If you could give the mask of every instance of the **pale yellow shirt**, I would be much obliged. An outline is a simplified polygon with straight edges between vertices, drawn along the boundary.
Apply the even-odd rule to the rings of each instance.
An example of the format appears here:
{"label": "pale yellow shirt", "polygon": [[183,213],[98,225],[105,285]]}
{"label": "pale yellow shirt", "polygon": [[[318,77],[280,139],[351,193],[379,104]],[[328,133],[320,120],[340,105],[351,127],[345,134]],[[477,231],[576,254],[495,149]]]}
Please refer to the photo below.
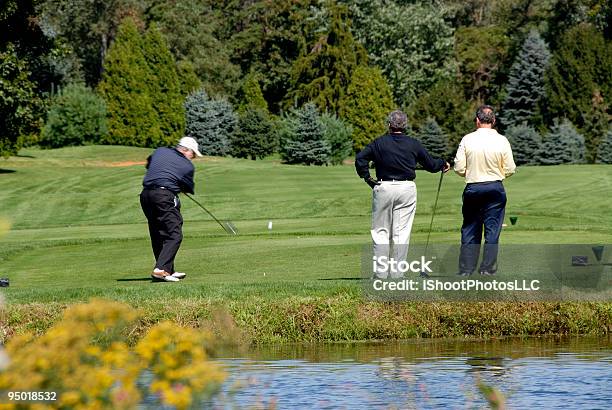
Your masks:
{"label": "pale yellow shirt", "polygon": [[465,178],[466,183],[484,182],[493,181],[501,181],[515,173],[516,169],[510,144],[506,138],[493,129],[487,128],[478,128],[476,131],[464,136],[458,148],[454,162],[454,171],[459,175]]}

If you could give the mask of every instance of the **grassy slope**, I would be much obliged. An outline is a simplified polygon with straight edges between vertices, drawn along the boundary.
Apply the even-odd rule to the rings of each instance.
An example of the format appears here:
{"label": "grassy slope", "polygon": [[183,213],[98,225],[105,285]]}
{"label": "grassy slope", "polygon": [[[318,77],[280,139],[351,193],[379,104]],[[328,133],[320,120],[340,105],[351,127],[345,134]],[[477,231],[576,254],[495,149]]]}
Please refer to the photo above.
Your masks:
{"label": "grassy slope", "polygon": [[[217,303],[229,307],[236,321],[261,340],[312,338],[355,338],[488,334],[484,326],[490,326],[492,334],[565,331],[543,320],[555,309],[570,309],[570,314],[604,319],[587,322],[600,329],[610,328],[610,305],[540,305],[520,308],[542,311],[523,326],[498,327],[481,320],[481,328],[440,326],[440,315],[448,306],[403,304],[385,310],[406,317],[417,308],[423,323],[404,318],[405,327],[377,329],[378,324],[360,322],[362,310],[368,311],[374,305],[362,303],[358,281],[361,250],[369,241],[370,191],[356,176],[351,166],[329,167],[286,166],[274,161],[257,161],[211,158],[196,162],[197,196],[221,218],[233,220],[242,234],[236,238],[228,237],[199,209],[184,197],[185,239],[176,266],[189,272],[188,280],[178,284],[150,284],[148,275],[153,263],[144,219],[137,200],[144,166],[127,163],[144,161],[150,150],[124,147],[82,147],[48,151],[25,150],[19,156],[0,163],[0,216],[11,220],[13,230],[0,241],[1,276],[11,277],[11,287],[2,291],[14,309],[6,320],[14,327],[21,323],[42,326],[25,308],[54,317],[64,304],[97,296],[127,301],[150,312],[172,304],[166,316],[196,324],[199,316],[206,316]],[[503,231],[504,243],[612,243],[612,214],[609,203],[612,179],[611,166],[524,167],[506,183],[509,200],[507,215],[519,215],[519,224]],[[431,240],[438,243],[458,243],[463,181],[455,175],[446,176]],[[417,178],[419,201],[412,242],[424,242],[438,177],[421,171]],[[271,234],[267,229],[268,219],[275,224]],[[450,308],[447,313],[452,316],[464,314]],[[509,309],[486,309],[502,313]]]}

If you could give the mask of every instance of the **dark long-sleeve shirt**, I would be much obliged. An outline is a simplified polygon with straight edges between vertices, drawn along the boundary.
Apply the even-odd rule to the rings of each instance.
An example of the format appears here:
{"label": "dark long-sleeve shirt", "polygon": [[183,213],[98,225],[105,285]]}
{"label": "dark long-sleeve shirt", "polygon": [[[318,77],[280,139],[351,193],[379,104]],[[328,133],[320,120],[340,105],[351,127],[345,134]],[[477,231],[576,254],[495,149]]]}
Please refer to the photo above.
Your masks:
{"label": "dark long-sleeve shirt", "polygon": [[388,134],[378,138],[366,146],[362,151],[357,154],[355,164],[358,175],[362,178],[370,178],[369,165],[369,161],[373,161],[376,169],[376,175],[378,180],[414,180],[416,176],[415,170],[417,163],[422,165],[424,169],[430,172],[438,172],[444,167],[445,161],[440,158],[433,158],[422,145],[419,141],[404,134]]}
{"label": "dark long-sleeve shirt", "polygon": [[191,161],[176,149],[170,148],[158,148],[147,158],[147,172],[143,181],[143,187],[150,188],[163,187],[175,193],[184,192],[194,194],[194,167]]}

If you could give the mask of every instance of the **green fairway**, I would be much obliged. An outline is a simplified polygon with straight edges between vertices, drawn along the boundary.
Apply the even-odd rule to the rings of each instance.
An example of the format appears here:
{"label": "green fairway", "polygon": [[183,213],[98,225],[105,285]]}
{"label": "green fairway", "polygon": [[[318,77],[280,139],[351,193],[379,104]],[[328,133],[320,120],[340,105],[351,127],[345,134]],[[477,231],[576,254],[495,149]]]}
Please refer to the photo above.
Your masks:
{"label": "green fairway", "polygon": [[[84,299],[92,295],[144,298],[166,294],[240,297],[246,293],[264,296],[325,294],[356,285],[345,279],[359,277],[360,251],[369,241],[370,189],[356,177],[352,166],[322,167],[287,166],[274,161],[257,161],[211,158],[197,162],[197,196],[221,218],[233,220],[242,234],[236,238],[228,237],[209,217],[183,197],[186,237],[176,265],[188,272],[189,280],[177,285],[148,284],[148,276],[153,265],[144,218],[137,198],[144,169],[142,163],[151,150],[120,147],[82,147],[48,151],[24,150],[21,156],[2,162],[1,193],[2,215],[12,223],[12,232],[2,239],[2,273],[11,278],[11,287],[6,292],[9,300],[23,302]],[[506,183],[509,200],[507,215],[519,216],[518,225],[507,227],[503,235],[504,243],[610,243],[612,238],[612,214],[609,210],[611,166],[562,166],[558,167],[525,167]],[[431,242],[456,243],[459,237],[462,179],[448,173],[441,194]],[[419,200],[412,242],[422,242],[429,222],[437,176],[420,171],[417,179]],[[272,232],[267,229],[269,219],[273,222]]]}
{"label": "green fairway", "polygon": [[[288,166],[274,160],[257,161],[211,158],[196,161],[196,196],[221,219],[231,219],[240,231],[240,236],[230,237],[201,210],[185,197],[181,202],[185,223],[185,238],[177,259],[177,269],[188,273],[187,279],[177,284],[151,283],[149,275],[154,263],[145,222],[138,200],[148,149],[89,146],[54,150],[23,150],[20,156],[0,161],[0,217],[10,221],[13,229],[0,240],[0,277],[10,277],[11,287],[1,290],[10,304],[84,301],[94,296],[128,301],[137,304],[173,300],[240,301],[249,298],[270,302],[289,298],[342,297],[361,298],[359,276],[362,250],[369,242],[370,189],[356,175],[353,166],[318,167]],[[523,167],[506,184],[509,201],[506,216],[519,216],[517,225],[504,228],[501,242],[522,244],[541,243],[612,243],[612,214],[610,207],[612,166],[594,165]],[[432,243],[458,243],[460,236],[462,179],[449,173],[444,179],[432,236]],[[424,243],[428,229],[438,176],[418,171],[418,204],[412,238],[412,243]],[[273,221],[273,229],[268,231],[268,221]]]}

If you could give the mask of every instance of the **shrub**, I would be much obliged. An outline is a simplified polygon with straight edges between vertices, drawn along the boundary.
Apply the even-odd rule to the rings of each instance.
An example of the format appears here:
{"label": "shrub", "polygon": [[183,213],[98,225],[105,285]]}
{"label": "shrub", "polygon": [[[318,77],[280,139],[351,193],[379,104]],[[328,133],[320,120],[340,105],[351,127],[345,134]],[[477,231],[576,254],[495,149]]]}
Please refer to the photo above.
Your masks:
{"label": "shrub", "polygon": [[352,139],[353,127],[340,119],[334,114],[324,113],[320,116],[320,120],[323,126],[323,132],[325,140],[329,143],[331,149],[330,160],[331,164],[341,164],[343,160],[350,156],[353,150],[353,141]]}
{"label": "shrub", "polygon": [[247,107],[244,111],[239,114],[238,125],[238,129],[231,135],[231,150],[232,156],[240,158],[250,158],[254,160],[258,158],[263,158],[273,153],[276,146],[276,137],[272,121],[271,121],[267,112],[257,108]]}
{"label": "shrub", "polygon": [[556,118],[550,133],[544,138],[540,148],[538,157],[541,164],[546,165],[554,165],[568,163],[585,163],[585,144],[584,137],[578,133],[572,123],[567,118],[560,122]]}
{"label": "shrub", "polygon": [[[6,353],[10,360],[7,366],[0,371],[0,391],[48,391],[59,392],[52,408],[101,408],[124,409],[137,408],[144,395],[159,399],[158,406],[182,409],[190,408],[199,397],[211,393],[223,380],[225,376],[218,366],[209,361],[205,346],[210,343],[210,336],[191,329],[183,328],[169,322],[163,322],[151,327],[132,350],[128,344],[127,337],[138,316],[130,306],[115,302],[93,301],[87,304],[74,305],[65,311],[62,319],[38,339],[32,334],[24,334],[13,337],[6,346]],[[144,377],[153,379],[142,388],[139,382]]]}
{"label": "shrub", "polygon": [[225,100],[216,100],[210,99],[207,93],[203,89],[193,93],[187,97],[185,103],[186,125],[186,133],[196,139],[200,145],[202,153],[208,155],[213,155],[224,156],[230,153],[230,137],[236,126],[237,121],[236,116],[230,103]]}
{"label": "shrub", "polygon": [[323,126],[315,105],[310,102],[303,107],[292,112],[295,118],[287,123],[290,127],[285,138],[281,153],[282,158],[288,163],[292,164],[321,165],[326,164],[330,161],[331,149],[329,142],[325,139]]}
{"label": "shrub", "polygon": [[525,124],[512,126],[507,129],[506,136],[511,144],[514,160],[517,165],[533,165],[538,163],[538,152],[542,143],[542,139],[538,132],[532,127]]}
{"label": "shrub", "polygon": [[82,145],[86,143],[97,143],[103,140],[108,132],[106,116],[106,105],[104,100],[83,84],[70,84],[63,89],[53,100],[47,114],[47,120],[42,132],[41,146],[51,148],[57,148],[65,146],[71,146]]}

